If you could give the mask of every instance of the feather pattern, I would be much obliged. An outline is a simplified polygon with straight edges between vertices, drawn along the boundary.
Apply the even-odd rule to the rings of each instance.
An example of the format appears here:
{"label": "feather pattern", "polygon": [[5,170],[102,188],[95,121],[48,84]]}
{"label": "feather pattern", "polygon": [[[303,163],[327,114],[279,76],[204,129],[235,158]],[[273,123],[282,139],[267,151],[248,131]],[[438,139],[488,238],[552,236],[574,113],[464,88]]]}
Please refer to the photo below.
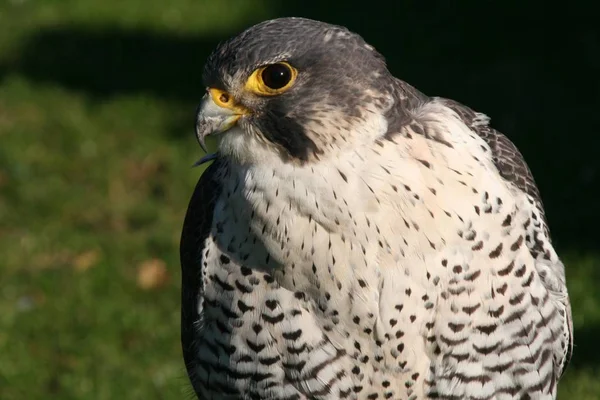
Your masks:
{"label": "feather pattern", "polygon": [[[555,398],[557,381],[567,362],[572,333],[563,266],[552,247],[539,195],[527,166],[510,141],[489,127],[487,118],[449,100],[436,98],[416,104],[404,124],[394,124],[381,113],[364,113],[364,144],[350,148],[342,146],[317,163],[298,164],[285,162],[265,152],[260,163],[243,163],[220,157],[203,175],[191,200],[182,238],[183,295],[182,336],[186,365],[195,389],[202,399],[240,398],[247,399],[378,399],[478,399]],[[397,98],[388,107],[400,107]]]}

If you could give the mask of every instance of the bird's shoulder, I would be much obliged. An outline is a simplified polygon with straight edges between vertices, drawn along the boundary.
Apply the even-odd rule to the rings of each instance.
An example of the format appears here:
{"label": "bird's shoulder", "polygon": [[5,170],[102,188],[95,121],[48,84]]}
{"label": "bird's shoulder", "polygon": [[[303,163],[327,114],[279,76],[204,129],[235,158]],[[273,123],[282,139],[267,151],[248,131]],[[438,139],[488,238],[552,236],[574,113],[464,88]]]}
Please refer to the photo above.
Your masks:
{"label": "bird's shoulder", "polygon": [[466,125],[482,139],[483,139],[488,146],[491,152],[491,158],[502,177],[522,191],[533,198],[541,212],[544,213],[543,209],[543,205],[539,191],[530,169],[523,156],[514,143],[505,135],[492,127],[490,117],[481,112],[478,112],[463,104],[457,101],[440,97],[433,97],[432,101],[440,103],[455,112],[462,122]]}
{"label": "bird's shoulder", "polygon": [[533,198],[543,215],[543,205],[539,191],[529,167],[520,151],[508,137],[494,128],[488,115],[477,111],[457,101],[441,97],[429,97],[407,83],[396,79],[393,95],[396,106],[389,109],[386,116],[388,123],[388,131],[386,136],[393,136],[407,127],[411,128],[412,133],[424,135],[431,139],[440,141],[445,144],[442,137],[430,134],[432,131],[425,120],[418,121],[423,116],[422,109],[448,109],[467,127],[485,142],[490,153],[490,157],[501,176],[522,191]]}

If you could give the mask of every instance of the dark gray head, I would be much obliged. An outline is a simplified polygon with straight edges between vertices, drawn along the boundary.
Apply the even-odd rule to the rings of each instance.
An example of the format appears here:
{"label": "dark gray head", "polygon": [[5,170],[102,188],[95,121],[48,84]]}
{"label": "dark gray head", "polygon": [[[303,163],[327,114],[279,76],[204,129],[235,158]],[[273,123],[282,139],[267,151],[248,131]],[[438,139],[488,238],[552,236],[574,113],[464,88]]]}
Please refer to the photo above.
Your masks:
{"label": "dark gray head", "polygon": [[[326,153],[329,148],[338,148],[349,139],[358,126],[378,110],[389,108],[394,79],[387,70],[384,58],[359,36],[342,27],[302,18],[282,18],[264,22],[254,26],[219,46],[208,58],[203,75],[204,83],[209,90],[206,101],[212,100],[208,111],[199,113],[198,127],[200,139],[214,131],[236,130],[235,134],[225,133],[221,142],[220,152],[244,158],[243,152],[253,151],[250,142],[257,142],[283,158],[304,162]],[[218,115],[221,109],[227,110],[225,118]],[[236,125],[241,129],[232,129]]]}

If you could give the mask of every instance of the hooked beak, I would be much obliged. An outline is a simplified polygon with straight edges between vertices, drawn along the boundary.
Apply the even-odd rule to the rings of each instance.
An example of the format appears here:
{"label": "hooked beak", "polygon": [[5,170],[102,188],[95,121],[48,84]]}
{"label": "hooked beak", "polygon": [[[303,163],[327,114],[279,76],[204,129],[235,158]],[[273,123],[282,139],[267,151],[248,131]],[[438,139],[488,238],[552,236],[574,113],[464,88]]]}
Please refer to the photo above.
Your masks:
{"label": "hooked beak", "polygon": [[224,132],[232,128],[242,116],[249,113],[248,109],[235,103],[233,97],[225,91],[214,88],[210,88],[198,108],[196,120],[196,135],[199,143],[202,149],[207,152],[205,139],[208,135],[220,133]]}

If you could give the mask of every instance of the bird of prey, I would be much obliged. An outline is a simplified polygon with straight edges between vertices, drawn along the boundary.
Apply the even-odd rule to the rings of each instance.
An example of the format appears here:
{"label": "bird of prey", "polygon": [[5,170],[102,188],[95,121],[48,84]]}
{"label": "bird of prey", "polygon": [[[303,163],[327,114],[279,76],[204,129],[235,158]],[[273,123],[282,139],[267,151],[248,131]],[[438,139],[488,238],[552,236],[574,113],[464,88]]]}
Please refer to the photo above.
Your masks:
{"label": "bird of prey", "polygon": [[182,340],[185,363],[193,388],[200,399],[410,399],[555,399],[558,381],[570,357],[573,334],[564,267],[552,245],[540,195],[524,159],[509,139],[491,127],[487,116],[452,100],[427,96],[390,73],[382,56],[359,36],[345,28],[303,18],[284,18],[263,22],[224,42],[208,57],[203,75],[206,92],[197,113],[196,134],[203,148],[206,135],[218,137],[218,150],[197,184],[186,215],[181,241],[182,281]]}

